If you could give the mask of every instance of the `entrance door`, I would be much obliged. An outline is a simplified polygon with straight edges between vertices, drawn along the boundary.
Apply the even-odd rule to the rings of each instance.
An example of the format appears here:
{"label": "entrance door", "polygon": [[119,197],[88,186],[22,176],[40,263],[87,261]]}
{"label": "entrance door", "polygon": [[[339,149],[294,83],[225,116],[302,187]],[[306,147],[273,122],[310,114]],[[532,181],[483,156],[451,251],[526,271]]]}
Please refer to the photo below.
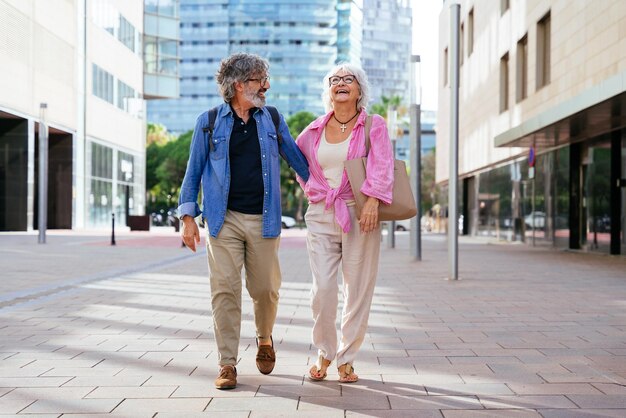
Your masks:
{"label": "entrance door", "polygon": [[582,247],[590,251],[609,253],[610,249],[610,232],[611,228],[610,215],[610,190],[611,168],[611,153],[610,140],[590,142],[583,152],[583,183],[582,198],[581,241]]}

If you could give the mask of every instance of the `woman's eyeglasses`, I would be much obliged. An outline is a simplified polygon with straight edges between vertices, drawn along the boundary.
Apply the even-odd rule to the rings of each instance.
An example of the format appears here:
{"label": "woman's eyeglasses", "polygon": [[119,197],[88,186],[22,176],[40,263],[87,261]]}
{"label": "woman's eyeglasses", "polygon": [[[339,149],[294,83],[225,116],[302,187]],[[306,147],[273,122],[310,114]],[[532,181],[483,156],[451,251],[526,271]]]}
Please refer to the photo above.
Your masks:
{"label": "woman's eyeglasses", "polygon": [[331,76],[329,79],[329,84],[332,85],[337,85],[342,81],[346,84],[351,84],[355,81],[356,77],[353,75],[347,75],[343,76]]}

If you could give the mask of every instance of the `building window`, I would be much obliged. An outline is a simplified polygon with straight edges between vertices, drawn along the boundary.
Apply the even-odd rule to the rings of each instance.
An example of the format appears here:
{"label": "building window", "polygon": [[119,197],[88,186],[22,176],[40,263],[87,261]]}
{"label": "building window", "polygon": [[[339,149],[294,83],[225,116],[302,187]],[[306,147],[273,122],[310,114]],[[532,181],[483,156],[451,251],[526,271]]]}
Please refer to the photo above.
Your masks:
{"label": "building window", "polygon": [[501,0],[500,3],[501,11],[501,15],[502,15],[509,9],[510,5],[510,4],[509,0]]}
{"label": "building window", "polygon": [[538,22],[537,31],[537,66],[536,68],[537,90],[550,83],[550,65],[551,59],[550,55],[551,41],[550,29],[551,25],[550,13],[549,12]]}
{"label": "building window", "polygon": [[509,82],[509,56],[508,52],[500,59],[500,111],[501,113],[509,109],[509,88],[508,90]]}
{"label": "building window", "polygon": [[474,42],[474,12],[473,7],[469,12],[467,24],[468,26],[467,31],[468,29],[468,40],[467,49],[468,57],[472,54],[473,50]]}
{"label": "building window", "polygon": [[118,37],[119,41],[132,51],[135,52],[137,51],[135,43],[136,36],[136,32],[134,26],[127,20],[121,15],[119,17],[119,26]]}
{"label": "building window", "polygon": [[528,40],[526,34],[517,44],[516,69],[516,101],[519,102],[527,97],[528,71]]}
{"label": "building window", "polygon": [[112,104],[114,103],[114,80],[113,76],[109,73],[103,70],[99,67],[93,63],[92,70],[92,94]]}
{"label": "building window", "polygon": [[443,76],[443,84],[445,87],[448,83],[448,71],[449,73],[448,66],[448,48],[446,47],[444,51]]}
{"label": "building window", "polygon": [[129,99],[134,99],[136,95],[134,89],[129,86],[120,80],[117,81],[118,86],[117,103],[117,107],[127,112],[130,112]]}

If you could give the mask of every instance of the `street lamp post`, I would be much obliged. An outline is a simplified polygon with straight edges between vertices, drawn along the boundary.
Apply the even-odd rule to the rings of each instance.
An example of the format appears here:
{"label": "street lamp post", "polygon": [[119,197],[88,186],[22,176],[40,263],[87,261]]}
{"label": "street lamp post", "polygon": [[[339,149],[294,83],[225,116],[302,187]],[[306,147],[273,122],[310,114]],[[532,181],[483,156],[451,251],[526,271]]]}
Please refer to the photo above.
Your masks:
{"label": "street lamp post", "polygon": [[410,122],[410,134],[411,142],[414,147],[413,158],[410,170],[414,171],[415,187],[415,196],[417,211],[416,219],[411,228],[411,252],[417,261],[421,261],[421,163],[421,66],[421,60],[420,55],[411,55],[411,75],[413,83],[413,89],[411,89]]}
{"label": "street lamp post", "polygon": [[48,190],[48,129],[45,120],[45,115],[47,107],[47,103],[40,103],[39,142],[39,165],[38,188],[38,243],[45,244],[46,242]]}
{"label": "street lamp post", "polygon": [[457,195],[458,179],[458,146],[459,124],[459,52],[460,42],[459,33],[460,11],[460,5],[457,3],[450,5],[450,101],[450,128],[449,177],[448,200],[448,240],[449,274],[448,279],[453,280],[458,280],[458,199]]}

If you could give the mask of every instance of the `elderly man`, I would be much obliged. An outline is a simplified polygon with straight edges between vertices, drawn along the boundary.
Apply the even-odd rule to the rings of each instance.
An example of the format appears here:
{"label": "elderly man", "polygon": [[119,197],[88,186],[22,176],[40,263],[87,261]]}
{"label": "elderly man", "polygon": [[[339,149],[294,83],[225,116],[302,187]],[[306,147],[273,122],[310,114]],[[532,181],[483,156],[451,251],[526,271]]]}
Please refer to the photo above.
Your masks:
{"label": "elderly man", "polygon": [[[256,361],[260,373],[269,374],[274,369],[275,361],[272,332],[276,316],[281,275],[277,252],[281,227],[280,154],[303,179],[308,179],[309,173],[307,163],[295,143],[283,118],[272,108],[265,107],[265,93],[270,87],[267,61],[253,54],[239,53],[230,56],[222,61],[215,77],[225,103],[199,116],[193,134],[189,159],[180,194],[178,212],[182,222],[182,240],[194,253],[200,240],[199,230],[194,218],[201,215],[207,222],[207,247],[214,327],[220,370],[214,385],[219,389],[231,389],[236,386],[238,351],[241,323],[242,268],[245,267],[246,287],[253,301],[258,351]],[[201,212],[197,202],[200,185],[203,193],[203,208]]]}

